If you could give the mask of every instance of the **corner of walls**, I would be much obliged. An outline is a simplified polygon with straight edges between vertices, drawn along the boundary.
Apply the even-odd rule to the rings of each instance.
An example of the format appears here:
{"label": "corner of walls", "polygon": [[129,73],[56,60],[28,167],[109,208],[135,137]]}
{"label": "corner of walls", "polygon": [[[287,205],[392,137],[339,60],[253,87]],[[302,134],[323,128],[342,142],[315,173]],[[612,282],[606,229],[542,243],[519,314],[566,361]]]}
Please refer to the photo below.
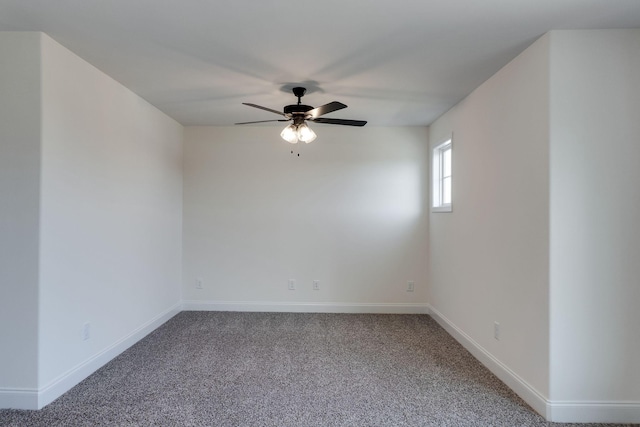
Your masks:
{"label": "corner of walls", "polygon": [[430,305],[427,312],[453,337],[460,343],[479,361],[548,421],[556,423],[639,423],[640,403],[632,402],[554,401],[547,398],[507,366],[495,357],[478,343]]}
{"label": "corner of walls", "polygon": [[[620,30],[554,31],[546,35],[431,126],[432,141],[454,132],[454,212],[448,215],[432,214],[430,225],[430,312],[450,333],[549,421],[640,423],[640,369],[633,355],[638,353],[637,326],[639,317],[635,302],[640,299],[640,288],[634,285],[640,272],[631,255],[640,252],[637,221],[640,211],[637,194],[639,146],[635,142],[640,129],[634,113],[640,110],[638,84],[640,29]],[[521,195],[506,192],[496,177],[510,180],[522,188]],[[491,322],[501,321],[501,340],[494,340]],[[525,239],[529,247],[504,237],[505,233]],[[476,175],[465,175],[474,170],[468,159],[483,165]],[[475,218],[464,218],[467,209],[474,209]],[[514,352],[514,343],[532,354]],[[609,141],[615,141],[615,150],[603,149]],[[498,224],[491,225],[493,217],[504,219]],[[488,239],[485,230],[492,230],[493,241]],[[513,329],[506,338],[505,323]],[[509,96],[520,102],[509,105]],[[464,270],[479,272],[470,277]],[[508,247],[513,256],[500,250]],[[496,265],[500,274],[490,273]]]}
{"label": "corner of walls", "polygon": [[39,388],[32,398],[35,397],[36,406],[30,406],[22,408],[24,409],[40,409],[52,402],[110,361],[159,327],[167,321],[182,311],[182,304],[178,303],[159,314],[119,339],[97,353],[92,355],[66,371],[62,373],[56,378],[43,387]]}
{"label": "corner of walls", "polygon": [[36,323],[36,330],[28,336],[36,345],[27,355],[37,363],[28,372],[37,372],[36,382],[27,390],[3,390],[32,408],[35,401],[37,409],[51,401],[180,310],[182,159],[182,126],[44,34],[38,34],[40,41],[38,55],[41,67],[28,70],[36,73],[40,82],[36,108],[22,112],[26,117],[36,111],[41,112],[38,141],[39,201],[39,237],[35,270],[40,274],[35,285],[39,296],[29,320]]}
{"label": "corner of walls", "polygon": [[[549,36],[544,35],[462,101],[430,126],[430,140],[435,143],[453,134],[453,211],[449,213],[430,213],[429,251],[430,310],[438,321],[482,362],[539,412],[545,414],[549,386],[548,381],[548,277],[549,189],[548,174],[549,102]],[[499,340],[493,335],[496,321],[500,326]]]}
{"label": "corner of walls", "polygon": [[640,216],[640,171],[638,167],[640,123],[637,119],[640,109],[640,29],[553,31],[551,35],[551,133],[550,174],[551,178],[550,219],[550,326],[550,396],[553,401],[553,421],[640,422],[640,341],[638,337],[640,289],[638,282],[640,271],[637,255],[640,251],[640,229],[637,221]]}
{"label": "corner of walls", "polygon": [[0,56],[2,63],[0,70],[0,201],[0,327],[0,407],[24,407],[35,403],[34,393],[37,389],[38,310],[38,284],[39,276],[38,263],[40,190],[41,120],[40,97],[40,50],[41,34],[34,32],[0,32]]}
{"label": "corner of walls", "polygon": [[454,338],[479,361],[534,409],[534,410],[545,417],[549,411],[549,407],[550,403],[547,398],[530,384],[481,345],[437,310],[429,305],[428,312],[433,319]]}

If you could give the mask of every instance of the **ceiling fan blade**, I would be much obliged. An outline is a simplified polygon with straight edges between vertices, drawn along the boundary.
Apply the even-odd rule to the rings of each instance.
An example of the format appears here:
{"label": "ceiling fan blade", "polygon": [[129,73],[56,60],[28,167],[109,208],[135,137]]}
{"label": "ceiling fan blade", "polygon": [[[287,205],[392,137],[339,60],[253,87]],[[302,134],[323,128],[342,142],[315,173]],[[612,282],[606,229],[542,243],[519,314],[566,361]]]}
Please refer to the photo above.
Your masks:
{"label": "ceiling fan blade", "polygon": [[284,116],[284,113],[276,110],[265,107],[258,105],[250,103],[243,103],[243,105],[245,105],[260,109],[278,114]]}
{"label": "ceiling fan blade", "polygon": [[335,111],[346,108],[348,106],[344,104],[337,101],[334,101],[316,108],[309,111],[305,114],[311,115],[311,118],[314,119],[322,115]]}
{"label": "ceiling fan blade", "polygon": [[239,125],[250,124],[258,123],[275,122],[287,122],[290,120],[286,119],[280,119],[278,120],[269,120],[255,121],[245,122],[235,123],[235,125]]}
{"label": "ceiling fan blade", "polygon": [[316,119],[308,119],[311,121],[317,123],[333,124],[340,125],[357,126],[361,127],[365,125],[368,121],[356,120],[339,119],[329,118],[318,118]]}

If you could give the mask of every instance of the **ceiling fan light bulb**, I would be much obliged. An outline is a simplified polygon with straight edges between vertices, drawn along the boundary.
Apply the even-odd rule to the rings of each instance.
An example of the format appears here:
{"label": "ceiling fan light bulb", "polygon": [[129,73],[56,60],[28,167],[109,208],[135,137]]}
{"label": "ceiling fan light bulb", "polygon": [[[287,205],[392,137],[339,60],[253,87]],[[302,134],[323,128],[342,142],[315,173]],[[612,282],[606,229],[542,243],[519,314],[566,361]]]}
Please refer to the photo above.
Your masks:
{"label": "ceiling fan light bulb", "polygon": [[304,123],[298,126],[298,139],[303,142],[308,143],[312,142],[313,141],[317,138],[317,136],[313,130],[305,123]]}
{"label": "ceiling fan light bulb", "polygon": [[292,144],[296,144],[298,141],[298,134],[296,130],[296,127],[292,124],[291,124],[286,127],[283,130],[280,135],[286,141]]}

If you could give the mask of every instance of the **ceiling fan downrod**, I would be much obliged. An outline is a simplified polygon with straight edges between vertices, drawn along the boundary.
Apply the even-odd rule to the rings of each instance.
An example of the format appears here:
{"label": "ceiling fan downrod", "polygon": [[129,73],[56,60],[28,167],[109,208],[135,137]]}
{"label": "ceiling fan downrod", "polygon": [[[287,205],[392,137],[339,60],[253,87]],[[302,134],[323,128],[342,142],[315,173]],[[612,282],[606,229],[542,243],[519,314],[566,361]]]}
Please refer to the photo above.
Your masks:
{"label": "ceiling fan downrod", "polygon": [[293,94],[298,98],[297,104],[290,105],[284,106],[284,113],[288,115],[293,119],[295,124],[299,124],[303,122],[307,117],[307,112],[313,109],[313,107],[307,105],[301,104],[301,99],[306,92],[306,88],[302,87],[294,87],[292,90]]}
{"label": "ceiling fan downrod", "polygon": [[305,95],[306,91],[306,88],[302,87],[294,87],[292,90],[293,94],[298,98],[298,105],[302,104],[301,103],[301,98]]}

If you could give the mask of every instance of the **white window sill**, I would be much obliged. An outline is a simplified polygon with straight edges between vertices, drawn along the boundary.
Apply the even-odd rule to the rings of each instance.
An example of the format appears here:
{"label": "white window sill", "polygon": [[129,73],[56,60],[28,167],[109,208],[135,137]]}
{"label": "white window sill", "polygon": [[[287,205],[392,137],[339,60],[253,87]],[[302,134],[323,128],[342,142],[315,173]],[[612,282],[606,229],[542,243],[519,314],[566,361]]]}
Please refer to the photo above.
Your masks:
{"label": "white window sill", "polygon": [[432,207],[431,210],[432,212],[437,213],[441,213],[452,212],[452,208],[451,204],[446,206]]}

